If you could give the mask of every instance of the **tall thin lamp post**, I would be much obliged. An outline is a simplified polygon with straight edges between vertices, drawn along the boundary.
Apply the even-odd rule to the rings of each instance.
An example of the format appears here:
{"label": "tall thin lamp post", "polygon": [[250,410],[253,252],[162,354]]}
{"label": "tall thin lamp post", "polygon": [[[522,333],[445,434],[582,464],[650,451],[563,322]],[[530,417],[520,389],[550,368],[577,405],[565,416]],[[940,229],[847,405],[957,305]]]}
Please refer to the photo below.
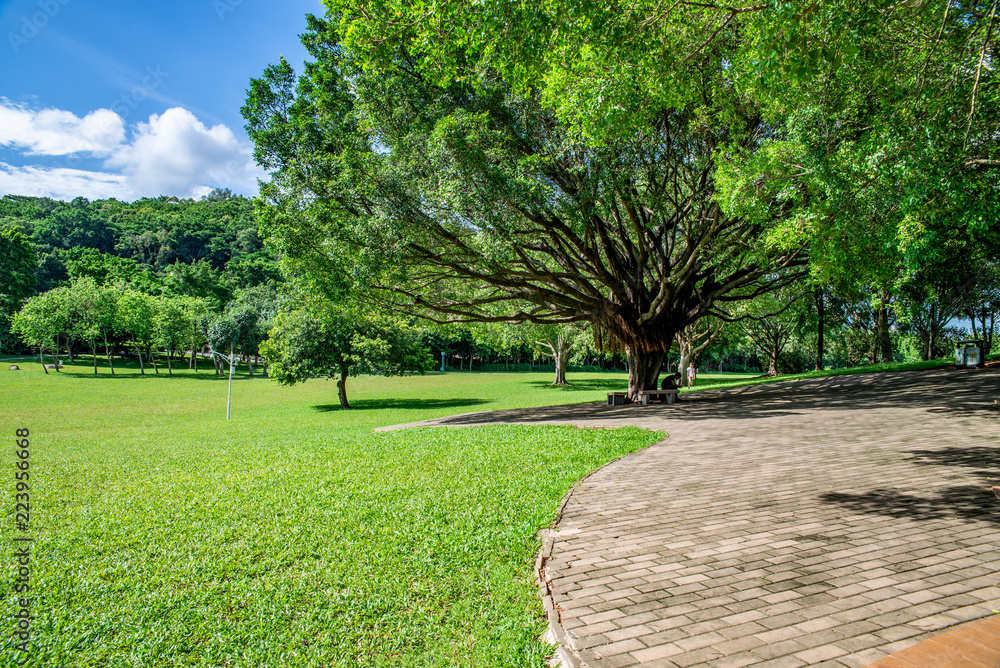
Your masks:
{"label": "tall thin lamp post", "polygon": [[228,394],[227,397],[227,422],[230,418],[231,396],[231,392],[233,373],[233,344],[231,343],[230,355],[228,360],[230,368],[229,371]]}
{"label": "tall thin lamp post", "polygon": [[230,367],[229,372],[229,376],[227,400],[227,414],[226,419],[230,421],[231,401],[231,393],[233,373],[233,368],[234,352],[233,345],[231,342],[230,350],[230,354],[228,357],[212,349],[213,356],[217,356],[228,362]]}

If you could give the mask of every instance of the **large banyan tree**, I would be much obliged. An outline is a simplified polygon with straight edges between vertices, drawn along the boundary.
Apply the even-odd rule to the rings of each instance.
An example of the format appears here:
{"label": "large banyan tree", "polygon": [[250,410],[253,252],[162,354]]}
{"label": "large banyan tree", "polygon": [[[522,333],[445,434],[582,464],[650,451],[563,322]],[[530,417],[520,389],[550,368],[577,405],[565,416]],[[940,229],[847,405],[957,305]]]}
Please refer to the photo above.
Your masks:
{"label": "large banyan tree", "polygon": [[741,218],[727,215],[716,199],[716,169],[721,160],[753,149],[770,132],[757,106],[733,89],[724,65],[725,39],[716,40],[690,66],[684,103],[660,107],[624,132],[596,140],[584,137],[543,104],[537,91],[512,85],[488,67],[476,65],[475,75],[444,81],[426,75],[425,55],[403,38],[381,49],[385,54],[375,67],[341,44],[336,21],[312,18],[304,40],[314,60],[299,77],[284,60],[252,82],[244,112],[258,162],[272,174],[257,203],[263,233],[299,276],[331,294],[360,289],[393,308],[443,321],[588,322],[599,345],[626,351],[629,362],[629,396],[653,387],[676,333],[707,314],[725,315],[732,303],[777,288],[796,275],[805,258],[799,248],[766,243],[768,215]]}

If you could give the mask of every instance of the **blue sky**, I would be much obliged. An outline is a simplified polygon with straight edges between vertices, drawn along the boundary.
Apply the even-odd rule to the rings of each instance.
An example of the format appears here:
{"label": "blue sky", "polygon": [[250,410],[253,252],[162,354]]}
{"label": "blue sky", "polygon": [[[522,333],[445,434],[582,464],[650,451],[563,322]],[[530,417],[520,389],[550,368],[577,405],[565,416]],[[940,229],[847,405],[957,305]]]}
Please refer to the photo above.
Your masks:
{"label": "blue sky", "polygon": [[177,0],[173,2],[126,2],[122,0],[0,0],[0,194],[23,194],[69,199],[77,196],[131,200],[145,196],[198,197],[214,187],[227,187],[242,194],[256,194],[256,178],[263,176],[250,157],[250,148],[239,112],[250,80],[283,55],[299,70],[306,54],[297,37],[304,30],[306,13],[323,14],[320,0]]}

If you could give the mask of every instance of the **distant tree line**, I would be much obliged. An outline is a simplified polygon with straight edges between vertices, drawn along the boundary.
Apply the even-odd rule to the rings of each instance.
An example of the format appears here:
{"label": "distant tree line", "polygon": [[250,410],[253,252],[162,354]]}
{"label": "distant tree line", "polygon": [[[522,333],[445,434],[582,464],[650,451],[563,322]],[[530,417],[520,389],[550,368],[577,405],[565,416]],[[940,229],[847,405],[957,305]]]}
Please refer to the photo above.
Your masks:
{"label": "distant tree line", "polygon": [[[37,349],[42,366],[46,353],[52,356],[52,367],[58,372],[57,354],[64,349],[71,363],[82,349],[92,353],[94,374],[98,373],[98,356],[104,356],[110,373],[115,374],[114,358],[136,358],[144,375],[148,366],[159,374],[156,352],[163,351],[169,374],[176,356],[187,357],[188,368],[196,368],[202,350],[225,351],[246,362],[250,375],[254,374],[254,362],[264,363],[263,374],[267,375],[266,362],[260,358],[259,346],[266,337],[278,307],[278,296],[272,286],[258,286],[241,290],[221,309],[209,299],[169,293],[150,295],[124,283],[100,284],[87,275],[27,299],[11,319],[11,329],[24,343]],[[213,356],[216,372],[221,373],[220,361]]]}
{"label": "distant tree line", "polygon": [[128,286],[131,290],[151,296],[180,296],[203,299],[211,312],[221,311],[240,291],[263,285],[275,287],[282,281],[277,259],[263,247],[254,223],[252,201],[218,189],[198,201],[164,197],[125,203],[112,199],[92,202],[80,197],[67,203],[45,198],[8,195],[0,199],[0,257],[4,258],[0,287],[0,352],[18,352],[25,342],[10,335],[11,316],[26,299],[89,277],[96,286]]}

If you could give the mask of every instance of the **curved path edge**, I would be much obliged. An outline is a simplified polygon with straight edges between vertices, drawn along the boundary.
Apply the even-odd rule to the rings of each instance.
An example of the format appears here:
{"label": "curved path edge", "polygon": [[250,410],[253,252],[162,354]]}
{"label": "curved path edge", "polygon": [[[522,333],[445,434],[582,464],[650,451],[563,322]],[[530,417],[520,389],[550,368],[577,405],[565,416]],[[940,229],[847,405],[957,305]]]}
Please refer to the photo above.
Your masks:
{"label": "curved path edge", "polygon": [[[811,379],[686,394],[680,405],[615,407],[587,404],[473,413],[384,428],[510,424],[598,427],[637,426],[668,433],[670,437],[607,463],[575,482],[563,498],[552,523],[544,532],[534,567],[552,642],[563,665],[571,668],[805,666],[860,668],[880,660],[910,650],[930,637],[938,648],[950,629],[972,634],[970,622],[995,617],[1000,598],[1000,510],[990,488],[1000,474],[1000,373],[990,369],[903,372]],[[984,646],[999,647],[998,624],[983,623],[993,634]],[[933,665],[950,666],[941,655]]]}
{"label": "curved path edge", "polygon": [[567,668],[586,668],[586,664],[573,644],[572,639],[562,622],[561,609],[556,603],[553,593],[552,581],[546,565],[551,557],[560,521],[575,492],[591,477],[597,474],[607,467],[656,445],[663,443],[665,438],[641,449],[612,459],[575,482],[565,494],[550,525],[543,530],[541,545],[535,560],[535,574],[548,624],[548,640],[555,648],[555,654],[558,659],[549,663]]}
{"label": "curved path edge", "polygon": [[[491,425],[513,425],[536,424],[540,426],[572,426],[580,428],[617,428],[629,426],[638,426],[654,431],[662,431],[653,424],[638,424],[634,416],[621,415],[625,411],[634,410],[635,406],[609,406],[596,402],[545,407],[472,412],[408,423],[379,427],[374,431],[385,432],[416,428],[463,427]],[[551,578],[547,565],[552,553],[562,517],[575,492],[592,477],[606,468],[655,446],[663,444],[669,436],[637,450],[612,459],[575,481],[562,498],[552,522],[540,531],[541,543],[535,561],[535,579],[538,586],[547,623],[546,642],[554,647],[551,665],[567,668],[587,668],[587,664],[580,655],[563,623],[560,606],[555,602]],[[589,419],[582,419],[579,412],[585,412]]]}

